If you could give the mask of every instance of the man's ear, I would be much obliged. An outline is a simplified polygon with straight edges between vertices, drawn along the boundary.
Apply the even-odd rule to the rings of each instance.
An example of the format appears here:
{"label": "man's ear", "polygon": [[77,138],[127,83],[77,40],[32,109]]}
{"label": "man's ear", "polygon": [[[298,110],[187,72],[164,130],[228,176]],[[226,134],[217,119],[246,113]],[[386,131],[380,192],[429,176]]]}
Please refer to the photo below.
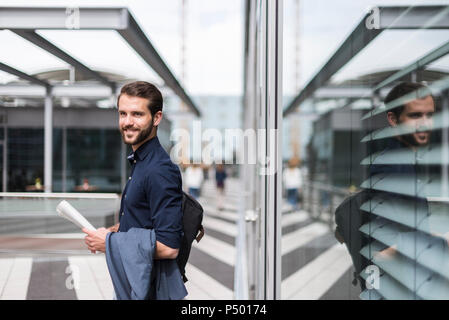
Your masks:
{"label": "man's ear", "polygon": [[387,119],[390,126],[394,127],[398,125],[398,120],[395,113],[393,112],[388,112],[387,115]]}
{"label": "man's ear", "polygon": [[163,118],[162,111],[157,111],[159,112],[156,112],[153,118],[153,124],[154,126],[158,126],[162,119]]}

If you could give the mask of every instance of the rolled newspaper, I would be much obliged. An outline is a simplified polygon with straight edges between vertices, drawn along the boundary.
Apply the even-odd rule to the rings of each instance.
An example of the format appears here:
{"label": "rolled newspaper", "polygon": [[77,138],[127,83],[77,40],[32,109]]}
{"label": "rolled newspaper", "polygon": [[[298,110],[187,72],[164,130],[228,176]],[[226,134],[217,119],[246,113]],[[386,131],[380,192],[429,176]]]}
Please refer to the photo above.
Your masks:
{"label": "rolled newspaper", "polygon": [[59,216],[65,218],[73,223],[82,229],[83,228],[85,228],[89,230],[94,231],[97,229],[91,225],[82,215],[79,211],[78,211],[69,203],[65,200],[63,200],[57,205],[56,210]]}

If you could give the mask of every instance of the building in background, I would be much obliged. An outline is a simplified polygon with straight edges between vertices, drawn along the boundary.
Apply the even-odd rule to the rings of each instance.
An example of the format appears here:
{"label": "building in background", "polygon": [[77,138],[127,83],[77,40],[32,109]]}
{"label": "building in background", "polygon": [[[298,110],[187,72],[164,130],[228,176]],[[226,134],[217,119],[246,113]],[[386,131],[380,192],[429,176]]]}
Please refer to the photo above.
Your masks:
{"label": "building in background", "polygon": [[[129,167],[124,159],[131,149],[123,145],[118,127],[116,103],[110,99],[84,98],[55,98],[53,139],[53,184],[55,192],[76,192],[86,178],[96,192],[121,192]],[[1,127],[0,138],[4,143],[0,149],[1,154],[6,151],[6,161],[2,155],[0,160],[2,170],[6,162],[7,172],[7,191],[35,191],[36,179],[43,180],[44,160],[44,100],[38,97],[3,95],[0,100]],[[203,130],[210,129],[217,129],[224,135],[225,128],[239,128],[241,124],[241,98],[237,96],[201,96],[192,98],[199,104],[203,116],[200,120],[196,120]],[[180,119],[187,119],[190,126],[190,135],[193,139],[193,117],[187,112],[180,117],[175,105],[178,101],[168,90],[164,90],[164,118],[158,130],[158,136],[165,150],[169,153],[176,142],[170,134],[180,126]],[[64,77],[68,77],[69,70],[59,70],[38,74],[37,77],[52,81],[63,81]],[[101,73],[107,77],[123,83],[134,81],[117,75]],[[235,150],[227,148],[224,154],[224,161],[231,161]],[[24,83],[16,82],[3,85],[19,87]],[[202,154],[191,155],[196,158]]]}

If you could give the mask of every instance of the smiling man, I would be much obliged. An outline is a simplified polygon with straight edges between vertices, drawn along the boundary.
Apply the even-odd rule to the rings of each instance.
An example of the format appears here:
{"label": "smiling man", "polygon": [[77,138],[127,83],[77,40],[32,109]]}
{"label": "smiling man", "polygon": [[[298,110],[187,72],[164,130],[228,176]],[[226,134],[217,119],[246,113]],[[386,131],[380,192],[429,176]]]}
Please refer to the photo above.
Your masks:
{"label": "smiling man", "polygon": [[132,228],[154,229],[156,236],[156,242],[155,259],[176,259],[180,246],[182,234],[182,214],[181,210],[182,196],[182,184],[180,171],[176,165],[172,163],[168,154],[162,147],[157,136],[157,128],[162,119],[163,98],[160,91],[152,84],[142,81],[138,81],[126,85],[122,88],[118,100],[119,129],[125,144],[131,145],[133,152],[128,157],[131,167],[131,173],[122,194],[119,224],[107,229],[101,228],[93,232],[83,229],[86,234],[85,243],[92,252],[98,251],[102,252],[106,251],[105,245],[106,237],[109,232],[126,232]]}
{"label": "smiling man", "polygon": [[[414,150],[418,147],[426,145],[429,143],[433,122],[432,118],[435,111],[435,104],[434,99],[430,93],[426,97],[411,99],[407,102],[392,110],[387,113],[387,118],[391,127],[401,127],[402,130],[412,131],[412,133],[396,136],[396,139],[408,147]],[[405,82],[398,85],[390,91],[385,100],[385,104],[389,103],[406,95],[411,94],[418,96],[418,91],[421,90],[428,91],[428,88],[424,84],[409,82]]]}

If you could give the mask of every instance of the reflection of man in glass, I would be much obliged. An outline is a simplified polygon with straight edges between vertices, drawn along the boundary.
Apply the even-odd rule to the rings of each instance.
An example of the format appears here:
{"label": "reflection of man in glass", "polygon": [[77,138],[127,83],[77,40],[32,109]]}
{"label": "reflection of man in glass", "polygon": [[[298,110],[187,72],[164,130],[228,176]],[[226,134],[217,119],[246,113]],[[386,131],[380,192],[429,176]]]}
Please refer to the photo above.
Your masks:
{"label": "reflection of man in glass", "polygon": [[[381,153],[369,150],[371,164],[369,168],[370,178],[364,190],[351,196],[338,207],[336,213],[337,228],[336,233],[338,239],[345,242],[351,255],[357,274],[362,276],[371,272],[366,272],[368,266],[374,264],[388,274],[396,276],[408,270],[404,267],[409,263],[420,263],[425,255],[420,254],[430,246],[435,245],[446,248],[446,243],[442,237],[434,237],[435,233],[430,230],[429,208],[426,191],[419,182],[420,177],[424,178],[435,169],[428,166],[417,165],[416,159],[430,147],[435,102],[428,87],[419,83],[404,82],[397,85],[390,91],[385,100],[385,104],[388,109],[386,117],[389,127],[384,131],[390,138],[373,140],[370,146],[380,150],[378,143],[382,143]],[[413,283],[413,273],[402,274],[408,283]],[[440,257],[435,263],[443,264],[444,257]],[[360,286],[365,290],[365,284],[370,283],[362,281]],[[363,236],[370,233],[370,237]],[[380,286],[384,283],[382,279]]]}
{"label": "reflection of man in glass", "polygon": [[[391,103],[395,104],[395,100],[402,99],[406,99],[399,106],[387,112],[387,119],[390,126],[397,129],[396,135],[387,140],[387,146],[383,153],[396,150],[411,150],[415,152],[429,144],[433,125],[433,116],[435,112],[435,101],[427,86],[419,83],[407,82],[403,82],[394,87],[389,93],[384,101],[386,105]],[[402,164],[382,164],[372,165],[370,169],[370,175],[381,174],[398,174],[418,180],[417,173],[422,169],[412,163]],[[424,195],[417,194],[413,197],[399,194],[381,193],[380,196],[393,202],[404,201],[415,204],[415,206],[428,207]],[[398,225],[398,229],[402,231],[397,236],[397,244],[389,247],[381,251],[379,257],[386,258],[394,256],[397,250],[397,246],[407,239],[406,232],[414,232]],[[391,222],[384,221],[387,225]]]}
{"label": "reflection of man in glass", "polygon": [[[390,126],[395,127],[401,125],[406,131],[406,128],[410,128],[415,132],[408,134],[400,135],[395,138],[408,147],[416,151],[416,147],[422,146],[428,144],[429,142],[432,126],[432,117],[435,111],[435,103],[433,98],[430,94],[424,97],[412,100],[388,112],[387,117]],[[401,83],[392,89],[385,100],[385,105],[410,93],[414,93],[418,94],[418,90],[428,90],[426,86],[418,83]]]}

